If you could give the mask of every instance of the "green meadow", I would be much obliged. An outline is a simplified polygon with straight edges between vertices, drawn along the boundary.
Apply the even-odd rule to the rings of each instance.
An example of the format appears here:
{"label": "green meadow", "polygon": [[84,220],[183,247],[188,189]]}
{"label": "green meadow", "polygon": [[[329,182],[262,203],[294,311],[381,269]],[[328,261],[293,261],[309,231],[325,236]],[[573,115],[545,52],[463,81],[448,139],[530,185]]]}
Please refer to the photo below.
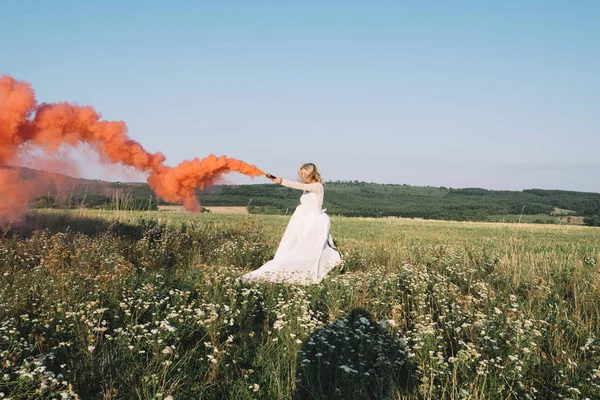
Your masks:
{"label": "green meadow", "polygon": [[39,211],[30,213],[22,222],[4,228],[0,237],[0,397],[14,399],[510,399],[600,398],[600,300],[600,228],[566,225],[511,223],[451,222],[412,219],[332,217],[332,234],[344,258],[344,268],[334,270],[320,285],[304,286],[241,282],[238,277],[272,258],[289,217],[274,215],[224,215],[118,211]]}

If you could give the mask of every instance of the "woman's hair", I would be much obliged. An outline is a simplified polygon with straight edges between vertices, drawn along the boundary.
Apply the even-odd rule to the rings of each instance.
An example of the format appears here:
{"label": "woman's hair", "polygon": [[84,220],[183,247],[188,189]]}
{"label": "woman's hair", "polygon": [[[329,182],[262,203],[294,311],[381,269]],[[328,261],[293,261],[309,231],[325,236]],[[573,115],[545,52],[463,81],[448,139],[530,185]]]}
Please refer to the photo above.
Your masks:
{"label": "woman's hair", "polygon": [[308,174],[308,181],[311,182],[318,182],[324,185],[325,183],[323,179],[319,173],[315,164],[311,163],[306,163],[299,169],[299,174],[302,169],[306,170]]}

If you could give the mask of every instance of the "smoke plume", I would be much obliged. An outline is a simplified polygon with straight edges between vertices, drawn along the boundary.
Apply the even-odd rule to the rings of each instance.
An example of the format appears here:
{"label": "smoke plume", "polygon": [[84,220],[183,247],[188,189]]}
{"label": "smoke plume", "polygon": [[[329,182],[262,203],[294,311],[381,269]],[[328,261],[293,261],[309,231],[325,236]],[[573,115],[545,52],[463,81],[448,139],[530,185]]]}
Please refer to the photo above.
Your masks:
{"label": "smoke plume", "polygon": [[[127,127],[123,121],[103,121],[99,113],[89,106],[81,106],[64,102],[50,104],[44,103],[38,104],[30,84],[5,75],[0,78],[0,167],[18,159],[19,153],[28,146],[33,146],[41,149],[50,154],[65,145],[74,146],[85,143],[97,151],[107,162],[129,166],[148,174],[148,182],[158,196],[169,202],[182,202],[187,210],[196,211],[200,208],[195,195],[197,189],[203,189],[211,185],[224,174],[234,171],[253,177],[264,175],[263,171],[254,166],[241,161],[223,156],[219,157],[211,155],[203,159],[194,158],[190,161],[185,161],[175,167],[165,166],[165,156],[160,153],[150,153],[139,143],[131,139],[127,133]],[[9,168],[0,168],[0,221],[14,219],[26,212],[28,202],[41,193],[34,181],[22,179],[16,170]]]}

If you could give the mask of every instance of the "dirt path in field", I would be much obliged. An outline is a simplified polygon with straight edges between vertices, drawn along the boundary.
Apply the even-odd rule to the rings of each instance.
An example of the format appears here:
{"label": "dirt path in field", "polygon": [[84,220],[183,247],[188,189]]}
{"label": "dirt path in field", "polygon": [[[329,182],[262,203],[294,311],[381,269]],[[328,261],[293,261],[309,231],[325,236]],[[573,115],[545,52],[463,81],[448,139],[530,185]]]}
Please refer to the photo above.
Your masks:
{"label": "dirt path in field", "polygon": [[[203,208],[210,210],[214,214],[249,214],[245,206],[207,206]],[[160,211],[181,212],[185,212],[183,206],[158,206],[159,210]]]}
{"label": "dirt path in field", "polygon": [[205,208],[211,211],[212,213],[217,214],[249,214],[246,207],[244,206],[207,206],[203,208]]}

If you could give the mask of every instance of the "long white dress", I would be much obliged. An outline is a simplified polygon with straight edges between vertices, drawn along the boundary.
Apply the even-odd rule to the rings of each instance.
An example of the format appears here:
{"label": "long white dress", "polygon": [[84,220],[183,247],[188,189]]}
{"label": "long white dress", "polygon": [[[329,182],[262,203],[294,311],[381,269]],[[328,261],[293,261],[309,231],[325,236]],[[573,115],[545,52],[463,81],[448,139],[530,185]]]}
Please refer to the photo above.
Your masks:
{"label": "long white dress", "polygon": [[326,274],[342,261],[339,252],[335,250],[330,233],[330,221],[329,217],[322,208],[324,195],[324,186],[320,183],[306,184],[284,180],[280,183],[284,186],[305,191],[300,198],[300,204],[296,208],[289,222],[273,259],[256,270],[245,275],[241,278],[248,281],[260,280],[283,283],[306,284],[316,284],[322,281]]}

